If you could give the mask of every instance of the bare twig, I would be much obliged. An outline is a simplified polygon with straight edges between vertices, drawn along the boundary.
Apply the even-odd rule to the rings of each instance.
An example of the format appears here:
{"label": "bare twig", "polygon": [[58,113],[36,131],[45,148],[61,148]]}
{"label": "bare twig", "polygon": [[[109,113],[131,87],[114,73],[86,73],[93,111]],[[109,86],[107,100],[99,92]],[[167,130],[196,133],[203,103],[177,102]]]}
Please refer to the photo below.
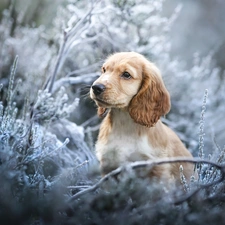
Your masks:
{"label": "bare twig", "polygon": [[98,63],[95,63],[91,65],[78,69],[70,72],[65,76],[68,77],[69,77],[74,75],[86,73],[87,71],[94,70],[99,67],[100,63],[101,62],[96,62]]}
{"label": "bare twig", "polygon": [[[217,181],[212,182],[214,183],[208,184],[200,185],[200,189],[202,187],[207,187],[215,184],[221,181],[225,174],[225,168],[224,166],[217,163],[206,160],[195,158],[185,158],[179,157],[177,158],[169,158],[152,161],[142,161],[131,163],[125,166],[122,166],[111,172],[106,175],[102,178],[94,185],[88,188],[77,193],[70,198],[69,202],[71,202],[76,199],[87,193],[92,192],[99,188],[102,184],[111,178],[116,176],[122,172],[126,168],[135,169],[133,170],[140,168],[147,168],[152,169],[154,166],[169,163],[177,163],[181,162],[190,163],[194,163],[209,164],[215,167],[220,170],[221,170],[222,174],[222,178]],[[194,192],[189,194],[184,197],[184,199],[186,199],[193,195],[196,191],[200,191],[199,190],[195,190]]]}
{"label": "bare twig", "polygon": [[93,132],[98,131],[100,127],[99,123],[98,125],[91,127],[87,127],[84,131],[84,133]]}
{"label": "bare twig", "polygon": [[95,73],[91,73],[76,77],[65,77],[60,79],[56,81],[52,90],[52,94],[53,93],[59,89],[61,87],[66,84],[70,84],[69,85],[73,84],[73,85],[82,83],[83,85],[84,83],[88,84],[98,77],[101,74],[97,72]]}
{"label": "bare twig", "polygon": [[67,186],[67,189],[81,189],[88,188],[91,186],[83,185],[81,186]]}
{"label": "bare twig", "polygon": [[[84,27],[86,28],[88,27],[85,27],[90,25],[90,19],[92,15],[92,12],[95,6],[94,2],[92,0],[91,5],[91,6],[89,10],[78,22],[71,30],[67,31],[65,28],[64,33],[63,41],[60,47],[59,53],[57,58],[55,67],[48,83],[45,88],[48,89],[49,92],[52,92],[53,86],[55,82],[56,78],[57,75],[64,60],[63,60],[67,54],[70,48],[71,44],[75,45],[75,39],[85,30]],[[79,35],[75,35],[78,31],[79,33]],[[78,45],[80,43],[79,41]]]}
{"label": "bare twig", "polygon": [[[56,79],[59,72],[61,68],[64,63],[67,56],[73,47],[74,48],[75,46],[82,45],[99,40],[101,38],[112,44],[113,46],[120,47],[118,43],[118,40],[115,42],[112,37],[108,37],[102,33],[97,32],[97,34],[91,37],[89,37],[86,35],[89,30],[93,27],[95,26],[94,20],[92,19],[93,15],[97,16],[97,15],[107,11],[109,10],[113,10],[113,8],[108,6],[101,10],[97,9],[96,5],[102,1],[96,0],[92,0],[90,3],[90,7],[86,14],[80,18],[73,28],[69,27],[66,29],[64,29],[64,35],[62,43],[61,43],[59,52],[57,57],[55,66],[53,72],[44,86],[44,89],[47,89],[51,94],[56,88],[54,88]],[[66,76],[70,76],[74,73],[72,72]],[[124,43],[120,43],[121,46]]]}
{"label": "bare twig", "polygon": [[[83,127],[86,127],[87,126],[92,122],[98,119],[97,113],[96,115],[95,115],[87,120],[79,126]],[[98,124],[97,126],[99,127],[101,125]]]}
{"label": "bare twig", "polygon": [[53,73],[51,77],[48,85],[50,85],[46,87],[48,88],[46,89],[50,90],[48,91],[51,92],[56,78],[56,76],[58,72],[60,65],[64,52],[64,51],[68,37],[66,31],[64,31],[64,36],[62,45],[60,47],[59,53],[57,58],[55,67]]}
{"label": "bare twig", "polygon": [[75,26],[76,27],[74,27],[69,31],[68,36],[68,37],[73,36],[76,34],[83,25],[84,24],[85,24],[88,19],[89,21],[89,18],[92,14],[92,12],[95,6],[93,2],[92,1],[90,9],[88,11],[79,21]]}
{"label": "bare twig", "polygon": [[69,203],[87,193],[92,192],[99,188],[102,184],[103,183],[108,180],[112,177],[113,177],[121,173],[122,169],[122,167],[120,167],[115,170],[114,170],[108,174],[106,175],[101,179],[94,185],[86,189],[81,191],[74,195],[69,199]]}

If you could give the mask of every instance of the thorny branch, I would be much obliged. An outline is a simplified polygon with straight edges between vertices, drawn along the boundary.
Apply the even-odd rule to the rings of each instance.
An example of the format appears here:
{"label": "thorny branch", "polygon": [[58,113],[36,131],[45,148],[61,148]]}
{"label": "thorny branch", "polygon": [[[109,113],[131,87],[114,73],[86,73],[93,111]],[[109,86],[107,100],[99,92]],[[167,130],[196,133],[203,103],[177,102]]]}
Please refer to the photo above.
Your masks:
{"label": "thorny branch", "polygon": [[105,182],[111,178],[112,178],[118,175],[123,171],[126,169],[133,169],[133,170],[141,168],[147,168],[150,170],[154,167],[158,165],[160,165],[168,163],[177,163],[181,162],[186,163],[195,163],[193,164],[199,163],[204,164],[208,164],[220,170],[221,172],[221,177],[217,180],[213,182],[206,184],[199,184],[198,188],[191,192],[189,192],[174,202],[176,204],[182,203],[184,201],[188,199],[199,191],[203,188],[207,188],[220,182],[225,178],[225,165],[220,164],[210,161],[202,159],[196,158],[190,159],[192,158],[188,158],[176,157],[178,158],[163,159],[152,161],[142,161],[131,163],[125,166],[122,166],[113,171],[109,173],[99,180],[96,184],[81,191],[72,196],[69,200],[69,203],[79,198],[87,193],[92,192],[98,189]]}

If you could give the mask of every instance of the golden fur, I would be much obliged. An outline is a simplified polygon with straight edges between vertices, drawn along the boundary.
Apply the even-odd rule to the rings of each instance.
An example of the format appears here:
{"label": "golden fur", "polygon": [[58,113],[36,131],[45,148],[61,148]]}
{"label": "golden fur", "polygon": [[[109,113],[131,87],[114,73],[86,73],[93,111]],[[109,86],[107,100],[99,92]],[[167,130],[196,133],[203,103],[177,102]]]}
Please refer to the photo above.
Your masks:
{"label": "golden fur", "polygon": [[[169,128],[160,121],[160,117],[168,113],[170,109],[170,97],[157,67],[143,56],[134,52],[121,52],[109,56],[102,67],[102,75],[94,82],[90,91],[90,96],[96,103],[98,107],[98,114],[101,116],[107,113],[101,125],[97,143],[96,144],[96,151],[97,157],[100,162],[101,170],[103,175],[124,164],[131,162],[145,160],[151,160],[163,158],[180,157],[192,157],[188,150],[184,146],[176,134]],[[179,169],[180,163],[168,164],[157,166],[151,171],[150,176],[178,181],[180,178]],[[193,172],[193,165],[183,163],[185,176],[190,176]]]}

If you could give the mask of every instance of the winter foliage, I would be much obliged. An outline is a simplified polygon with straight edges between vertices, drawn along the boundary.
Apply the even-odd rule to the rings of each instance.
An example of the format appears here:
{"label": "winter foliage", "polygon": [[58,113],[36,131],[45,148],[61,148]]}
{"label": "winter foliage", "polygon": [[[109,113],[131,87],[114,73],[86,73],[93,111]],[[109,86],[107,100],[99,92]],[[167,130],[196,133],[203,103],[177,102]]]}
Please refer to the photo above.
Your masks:
{"label": "winter foliage", "polygon": [[[172,55],[171,30],[182,12],[182,5],[178,4],[169,17],[164,14],[164,6],[167,0],[151,1],[137,0],[108,0],[100,1],[58,0],[48,5],[47,1],[43,1],[42,10],[38,9],[36,3],[21,9],[22,1],[13,1],[3,9],[0,19],[0,218],[1,224],[205,224],[213,224],[224,221],[225,161],[224,132],[225,123],[223,118],[225,110],[224,80],[222,68],[216,66],[213,52],[201,57],[197,52],[193,55],[192,65],[186,66],[182,60]],[[172,103],[171,111],[163,121],[176,131],[195,157],[194,162],[199,177],[184,177],[182,165],[180,167],[180,173],[182,188],[170,191],[157,182],[151,182],[137,177],[135,172],[142,167],[148,168],[166,163],[174,163],[173,159],[151,162],[138,162],[116,169],[101,179],[98,169],[98,164],[94,152],[94,145],[99,125],[99,121],[95,114],[95,107],[87,97],[89,86],[100,73],[100,65],[106,56],[117,51],[137,51],[156,63],[162,72],[163,77],[171,95]],[[181,164],[186,160],[177,158]]]}

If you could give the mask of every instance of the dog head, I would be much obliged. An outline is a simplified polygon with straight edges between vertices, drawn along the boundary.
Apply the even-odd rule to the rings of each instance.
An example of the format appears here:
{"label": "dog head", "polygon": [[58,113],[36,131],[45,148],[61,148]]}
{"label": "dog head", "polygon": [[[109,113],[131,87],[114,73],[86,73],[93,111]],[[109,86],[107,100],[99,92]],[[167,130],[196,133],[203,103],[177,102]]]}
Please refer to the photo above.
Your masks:
{"label": "dog head", "polygon": [[134,52],[121,52],[109,56],[102,67],[102,74],[93,84],[90,91],[90,96],[96,103],[98,107],[98,114],[102,116],[107,108],[123,108],[127,110],[132,118],[135,122],[148,127],[152,126],[158,121],[160,117],[166,114],[170,109],[170,96],[163,82],[159,69],[152,63],[143,56]]}

